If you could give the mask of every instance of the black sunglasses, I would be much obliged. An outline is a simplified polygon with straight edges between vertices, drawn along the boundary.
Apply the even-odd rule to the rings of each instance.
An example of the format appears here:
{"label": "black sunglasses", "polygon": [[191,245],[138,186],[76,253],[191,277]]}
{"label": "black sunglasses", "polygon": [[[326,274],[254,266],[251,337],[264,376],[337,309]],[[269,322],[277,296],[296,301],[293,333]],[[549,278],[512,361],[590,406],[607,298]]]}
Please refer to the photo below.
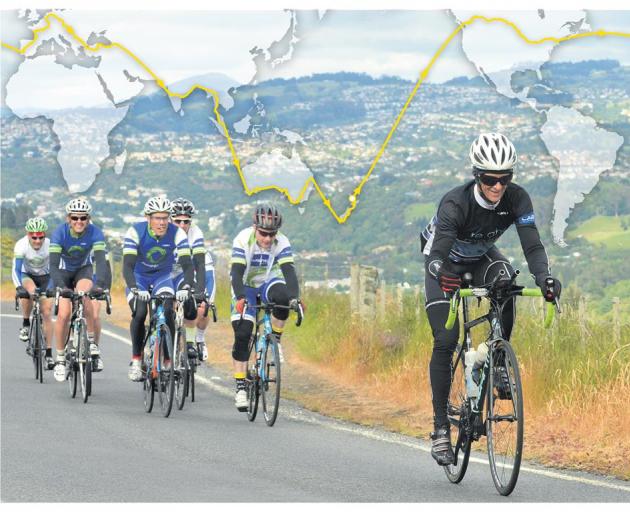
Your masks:
{"label": "black sunglasses", "polygon": [[184,224],[186,225],[191,223],[191,219],[173,219],[173,223],[180,224]]}
{"label": "black sunglasses", "polygon": [[31,236],[29,237],[33,240],[42,240],[46,237],[44,236]]}
{"label": "black sunglasses", "polygon": [[513,175],[509,174],[499,177],[488,176],[484,174],[480,174],[479,177],[480,182],[487,186],[493,186],[498,183],[504,186],[511,182]]}
{"label": "black sunglasses", "polygon": [[86,221],[88,218],[88,216],[70,216],[70,218],[71,220],[76,222],[77,221]]}
{"label": "black sunglasses", "polygon": [[273,231],[269,232],[258,229],[258,233],[263,237],[268,238],[272,238],[276,236],[277,235],[277,231]]}

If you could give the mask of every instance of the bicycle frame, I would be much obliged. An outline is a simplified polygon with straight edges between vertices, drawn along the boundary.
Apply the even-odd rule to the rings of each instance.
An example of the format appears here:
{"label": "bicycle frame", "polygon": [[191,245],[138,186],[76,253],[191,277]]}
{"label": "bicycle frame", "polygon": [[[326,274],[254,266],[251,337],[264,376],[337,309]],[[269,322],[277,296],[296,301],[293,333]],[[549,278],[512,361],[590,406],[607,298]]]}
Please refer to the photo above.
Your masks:
{"label": "bicycle frame", "polygon": [[150,316],[149,327],[145,338],[144,347],[149,341],[150,355],[150,368],[147,368],[147,372],[151,371],[151,377],[156,380],[161,369],[162,370],[160,362],[159,351],[159,343],[156,343],[157,339],[157,334],[162,327],[168,329],[168,326],[165,315],[163,302],[166,297],[162,296],[153,297],[149,303],[149,312]]}

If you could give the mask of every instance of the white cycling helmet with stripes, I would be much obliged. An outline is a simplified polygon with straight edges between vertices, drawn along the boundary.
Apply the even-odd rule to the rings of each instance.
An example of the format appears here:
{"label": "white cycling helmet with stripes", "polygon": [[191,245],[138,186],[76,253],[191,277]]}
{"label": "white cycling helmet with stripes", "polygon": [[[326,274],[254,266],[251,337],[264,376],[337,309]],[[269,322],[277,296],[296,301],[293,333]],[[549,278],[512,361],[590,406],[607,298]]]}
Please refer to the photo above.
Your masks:
{"label": "white cycling helmet with stripes", "polygon": [[171,203],[166,197],[162,196],[156,196],[152,197],[145,203],[143,213],[146,215],[150,215],[154,213],[163,212],[170,214]]}
{"label": "white cycling helmet with stripes", "polygon": [[491,132],[480,134],[470,147],[469,156],[475,172],[512,172],[517,160],[517,154],[514,146],[507,137],[498,133]]}
{"label": "white cycling helmet with stripes", "polygon": [[81,198],[76,198],[71,200],[66,204],[65,209],[67,214],[76,213],[83,213],[90,214],[92,211],[92,207],[88,200]]}

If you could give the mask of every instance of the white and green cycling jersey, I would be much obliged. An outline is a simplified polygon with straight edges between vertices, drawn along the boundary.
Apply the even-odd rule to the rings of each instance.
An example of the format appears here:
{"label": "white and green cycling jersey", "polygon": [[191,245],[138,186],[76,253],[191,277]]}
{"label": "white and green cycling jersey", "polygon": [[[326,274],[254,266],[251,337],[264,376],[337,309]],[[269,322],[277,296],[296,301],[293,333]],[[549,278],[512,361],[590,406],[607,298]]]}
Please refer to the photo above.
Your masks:
{"label": "white and green cycling jersey", "polygon": [[241,231],[234,239],[230,264],[239,263],[246,266],[243,281],[244,286],[257,288],[274,278],[284,279],[280,266],[286,263],[293,263],[294,260],[289,240],[284,234],[278,232],[269,250],[265,250],[256,243],[254,226]]}
{"label": "white and green cycling jersey", "polygon": [[[204,244],[204,238],[202,230],[197,225],[191,225],[191,226],[187,234],[188,241],[191,251],[191,258],[198,254],[205,254],[206,265],[208,262],[208,258],[210,258],[210,264],[212,264],[212,258],[206,250]],[[182,274],[183,270],[178,260],[176,261],[171,272],[173,278]]]}
{"label": "white and green cycling jersey", "polygon": [[25,236],[17,241],[14,250],[14,256],[12,268],[12,279],[16,287],[21,285],[22,274],[28,274],[36,276],[43,276],[50,274],[49,265],[49,256],[50,240],[47,238],[44,239],[42,246],[39,250],[35,250],[29,242],[28,236]]}

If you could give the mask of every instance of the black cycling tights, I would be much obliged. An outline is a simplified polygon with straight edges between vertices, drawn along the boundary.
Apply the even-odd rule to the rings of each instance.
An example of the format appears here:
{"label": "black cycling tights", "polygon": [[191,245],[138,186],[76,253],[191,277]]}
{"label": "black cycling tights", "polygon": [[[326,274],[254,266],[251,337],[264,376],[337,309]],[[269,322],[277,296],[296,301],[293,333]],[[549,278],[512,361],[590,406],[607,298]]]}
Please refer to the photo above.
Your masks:
{"label": "black cycling tights", "polygon": [[[132,317],[130,325],[130,330],[132,342],[132,353],[135,358],[142,355],[143,348],[146,331],[145,326],[145,322],[148,310],[148,306],[146,302],[136,301],[136,310],[134,316],[132,308]],[[167,322],[173,341],[175,330],[175,313],[173,307],[173,299],[166,299],[164,302],[164,309]]]}

